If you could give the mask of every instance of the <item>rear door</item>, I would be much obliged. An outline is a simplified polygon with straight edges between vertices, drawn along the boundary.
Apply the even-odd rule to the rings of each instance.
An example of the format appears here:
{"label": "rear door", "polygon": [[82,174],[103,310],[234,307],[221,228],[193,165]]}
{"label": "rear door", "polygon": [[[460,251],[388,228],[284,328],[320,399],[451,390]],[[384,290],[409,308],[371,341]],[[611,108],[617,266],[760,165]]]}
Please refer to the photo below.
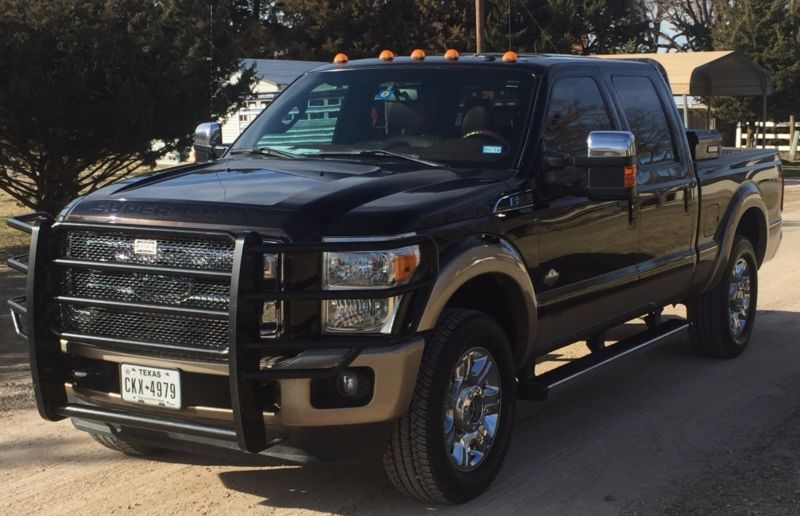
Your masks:
{"label": "rear door", "polygon": [[695,257],[694,249],[695,215],[696,203],[693,198],[696,193],[697,185],[693,178],[690,157],[682,155],[686,148],[680,144],[683,128],[673,111],[664,103],[673,101],[662,81],[643,75],[614,75],[612,79],[626,127],[635,135],[638,155],[639,221],[638,245],[640,274],[644,288],[638,290],[638,294],[649,298],[657,304],[679,300],[690,281]]}

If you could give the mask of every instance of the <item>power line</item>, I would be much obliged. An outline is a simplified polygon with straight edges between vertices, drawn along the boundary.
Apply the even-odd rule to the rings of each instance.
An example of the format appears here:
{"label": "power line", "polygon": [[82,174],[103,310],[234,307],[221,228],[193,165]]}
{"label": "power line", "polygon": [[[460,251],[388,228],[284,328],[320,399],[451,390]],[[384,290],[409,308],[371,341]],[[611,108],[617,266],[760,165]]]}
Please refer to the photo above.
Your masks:
{"label": "power line", "polygon": [[508,44],[507,49],[510,50],[512,45],[511,40],[511,25],[512,21],[511,10],[511,0],[508,0]]}
{"label": "power line", "polygon": [[548,40],[555,53],[559,53],[559,51],[556,47],[552,39],[549,35],[546,34],[543,28],[536,19],[535,17],[528,8],[524,1],[519,1],[520,4],[527,13],[528,15],[539,30],[543,40],[546,39]]}

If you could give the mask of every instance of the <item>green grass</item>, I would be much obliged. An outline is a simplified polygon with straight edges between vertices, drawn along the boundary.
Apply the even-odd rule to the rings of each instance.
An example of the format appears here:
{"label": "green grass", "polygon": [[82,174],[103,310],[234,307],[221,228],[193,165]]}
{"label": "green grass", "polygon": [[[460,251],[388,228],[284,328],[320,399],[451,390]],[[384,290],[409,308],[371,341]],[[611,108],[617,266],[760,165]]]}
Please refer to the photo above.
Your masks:
{"label": "green grass", "polygon": [[791,162],[784,160],[783,163],[784,172],[786,177],[800,177],[800,162]]}

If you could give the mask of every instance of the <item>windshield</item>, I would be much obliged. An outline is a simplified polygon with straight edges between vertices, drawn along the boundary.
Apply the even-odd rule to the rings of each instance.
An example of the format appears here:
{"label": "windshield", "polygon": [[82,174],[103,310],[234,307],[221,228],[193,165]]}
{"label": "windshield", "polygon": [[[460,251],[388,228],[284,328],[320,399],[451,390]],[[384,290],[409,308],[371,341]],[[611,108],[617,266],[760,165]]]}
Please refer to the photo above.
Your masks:
{"label": "windshield", "polygon": [[531,104],[534,79],[530,74],[517,70],[457,67],[401,67],[390,67],[312,72],[300,79],[277,98],[246,130],[233,146],[231,151],[266,148],[298,156],[338,157],[359,154],[386,159],[405,157],[458,167],[511,168],[521,143]]}

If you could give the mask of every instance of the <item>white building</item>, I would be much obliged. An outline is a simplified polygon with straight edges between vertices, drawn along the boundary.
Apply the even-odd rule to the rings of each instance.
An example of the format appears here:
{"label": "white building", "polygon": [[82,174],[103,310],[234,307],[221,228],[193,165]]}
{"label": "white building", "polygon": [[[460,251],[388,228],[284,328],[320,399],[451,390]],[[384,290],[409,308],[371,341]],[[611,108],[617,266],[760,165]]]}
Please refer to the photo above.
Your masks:
{"label": "white building", "polygon": [[231,144],[257,115],[288,85],[307,71],[325,63],[310,61],[282,60],[271,59],[243,59],[242,68],[254,67],[256,79],[252,92],[252,97],[248,99],[243,107],[226,118],[220,121],[222,125],[222,140],[224,144]]}
{"label": "white building", "polygon": [[[287,86],[307,71],[324,63],[320,62],[308,61],[265,59],[242,59],[241,64],[242,68],[254,67],[255,79],[252,90],[243,107],[218,122],[222,123],[222,140],[225,145],[232,143],[257,115]],[[159,166],[172,166],[182,162],[177,151],[166,155],[157,162]],[[153,149],[163,148],[163,142],[153,141]],[[193,161],[191,154],[183,158]]]}

